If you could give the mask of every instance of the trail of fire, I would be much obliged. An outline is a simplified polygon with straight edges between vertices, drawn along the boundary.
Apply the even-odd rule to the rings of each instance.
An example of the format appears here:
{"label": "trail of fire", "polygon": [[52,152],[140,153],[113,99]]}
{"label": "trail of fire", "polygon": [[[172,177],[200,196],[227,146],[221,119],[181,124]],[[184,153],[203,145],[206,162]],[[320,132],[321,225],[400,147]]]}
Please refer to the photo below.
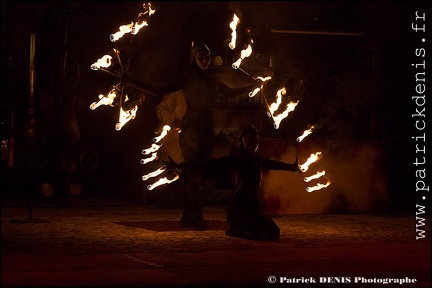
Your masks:
{"label": "trail of fire", "polygon": [[317,153],[312,153],[304,164],[299,165],[299,167],[302,172],[306,172],[311,164],[317,162],[315,161],[319,160],[320,156],[322,153],[323,152],[315,152]]}
{"label": "trail of fire", "polygon": [[150,148],[149,148],[142,150],[142,154],[145,155],[149,155],[150,153],[158,151],[161,146],[162,145],[158,145],[154,143],[153,143]]}
{"label": "trail of fire", "polygon": [[305,130],[301,136],[297,137],[296,141],[299,142],[300,142],[306,137],[315,131],[316,125],[312,125],[310,128]]}
{"label": "trail of fire", "polygon": [[299,101],[295,102],[291,102],[287,104],[286,109],[286,110],[279,114],[275,116],[276,115],[272,114],[274,122],[273,125],[275,129],[278,129],[281,121],[287,117],[290,112],[294,111],[295,108],[299,102]]}
{"label": "trail of fire", "polygon": [[113,106],[113,102],[115,98],[116,96],[117,98],[117,94],[116,92],[114,87],[106,96],[102,94],[99,95],[99,99],[101,99],[97,102],[93,102],[90,106],[90,110],[94,110],[100,106],[102,105],[106,105]]}
{"label": "trail of fire", "polygon": [[[102,105],[106,105],[113,106],[114,99],[118,97],[120,98],[119,105],[119,121],[116,123],[115,128],[118,132],[128,121],[135,119],[138,108],[138,105],[133,105],[131,109],[125,110],[122,108],[123,100],[123,86],[121,93],[116,87],[109,92],[107,96],[99,95],[100,101],[92,103],[89,108],[93,110]],[[143,6],[144,12],[139,13],[137,22],[125,25],[121,25],[118,32],[110,35],[110,39],[113,43],[118,40],[128,33],[135,35],[139,32],[141,28],[148,25],[146,21],[142,19],[146,14],[149,17],[157,11],[151,7],[151,3],[145,3]],[[91,70],[100,70],[110,74],[118,78],[120,78],[117,74],[105,69],[111,66],[113,58],[111,55],[105,55],[90,66]],[[123,73],[125,73],[121,60],[120,51],[114,48],[113,50]],[[128,101],[127,95],[126,94],[124,103]],[[115,86],[121,85],[119,83]]]}
{"label": "trail of fire", "polygon": [[160,136],[153,138],[153,142],[157,143],[161,141],[167,134],[171,129],[172,128],[168,125],[164,125],[162,129],[162,131],[160,135]]}
{"label": "trail of fire", "polygon": [[166,177],[161,178],[157,181],[154,183],[147,186],[148,191],[149,190],[152,190],[157,187],[161,185],[168,184],[173,182],[179,179],[179,175],[177,175],[172,179],[170,180]]}
{"label": "trail of fire", "polygon": [[330,179],[326,184],[319,183],[316,185],[311,187],[307,187],[306,190],[307,192],[311,192],[315,191],[320,190],[327,187],[331,184],[331,183]]}
{"label": "trail of fire", "polygon": [[237,36],[236,28],[239,22],[239,19],[237,15],[235,13],[233,16],[233,19],[229,26],[230,27],[232,31],[231,36],[231,40],[228,46],[229,46],[229,48],[233,50],[236,46],[236,42]]}
{"label": "trail of fire", "polygon": [[318,171],[316,174],[306,177],[305,177],[302,179],[306,182],[309,182],[315,179],[317,179],[324,175],[325,175],[325,171],[323,169],[322,171]]}
{"label": "trail of fire", "polygon": [[115,129],[118,131],[129,121],[133,119],[135,119],[137,110],[138,110],[138,106],[136,104],[132,109],[126,110],[122,110],[124,109],[120,107],[120,110],[119,121],[116,125]]}
{"label": "trail of fire", "polygon": [[142,21],[133,22],[129,24],[122,25],[119,27],[119,31],[115,33],[110,35],[110,39],[113,43],[114,42],[118,40],[124,36],[125,34],[130,33],[133,35],[135,35],[139,32],[141,28],[148,25],[147,21],[141,20],[142,17],[147,14],[150,16],[156,12],[156,10],[152,9],[150,3],[147,4],[143,4],[144,12],[139,13],[138,18]]}

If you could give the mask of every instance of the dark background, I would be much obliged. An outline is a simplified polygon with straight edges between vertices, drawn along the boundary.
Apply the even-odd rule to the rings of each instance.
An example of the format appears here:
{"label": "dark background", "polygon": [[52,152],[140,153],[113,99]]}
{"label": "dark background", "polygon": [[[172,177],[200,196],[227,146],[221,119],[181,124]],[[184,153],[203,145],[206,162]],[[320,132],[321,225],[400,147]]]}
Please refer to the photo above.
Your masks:
{"label": "dark background", "polygon": [[[295,139],[308,124],[321,123],[324,127],[310,137],[317,140],[338,140],[332,149],[341,149],[353,142],[374,142],[385,151],[389,178],[389,199],[397,198],[400,202],[411,203],[413,195],[415,149],[410,137],[415,133],[411,115],[415,108],[410,96],[414,93],[414,72],[409,68],[415,59],[413,50],[420,45],[419,36],[411,28],[415,11],[428,12],[425,1],[396,2],[374,1],[341,2],[333,1],[305,1],[173,2],[167,1],[151,2],[158,11],[149,18],[149,26],[143,28],[136,36],[127,35],[114,44],[109,39],[109,35],[118,31],[118,26],[134,22],[144,2],[124,1],[101,2],[83,1],[2,1],[1,65],[2,69],[2,140],[16,139],[13,164],[2,152],[2,194],[12,190],[16,196],[29,190],[38,195],[41,183],[53,181],[60,187],[68,181],[79,182],[87,195],[120,195],[138,200],[144,187],[142,180],[141,150],[150,145],[158,124],[154,109],[158,100],[138,90],[130,90],[130,98],[146,97],[135,118],[126,124],[121,131],[114,130],[119,111],[111,107],[101,107],[91,111],[88,105],[98,100],[97,95],[115,82],[116,78],[104,72],[91,70],[89,66],[114,47],[120,50],[129,75],[149,85],[160,86],[179,74],[187,64],[191,41],[204,41],[215,55],[221,55],[227,70],[237,56],[227,45],[231,36],[229,27],[234,11],[239,17],[237,53],[252,37],[254,53],[244,62],[255,73],[272,73],[274,87],[291,84],[301,79],[305,84],[301,105],[296,108],[289,121],[282,122],[279,129],[273,129],[271,121],[264,116],[248,119],[260,128],[262,138]],[[34,95],[29,92],[30,34],[36,34],[36,53]],[[272,29],[289,30],[356,32],[363,36],[272,33]],[[237,75],[233,81],[244,82],[244,75]]]}

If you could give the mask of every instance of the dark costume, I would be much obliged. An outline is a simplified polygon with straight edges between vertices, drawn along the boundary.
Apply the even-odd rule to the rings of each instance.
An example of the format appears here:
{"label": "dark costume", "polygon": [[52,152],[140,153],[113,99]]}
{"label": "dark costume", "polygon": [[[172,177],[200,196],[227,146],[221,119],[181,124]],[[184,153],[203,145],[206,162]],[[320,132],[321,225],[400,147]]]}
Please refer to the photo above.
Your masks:
{"label": "dark costume", "polygon": [[[203,164],[193,163],[181,163],[178,167],[189,169],[204,166],[208,173],[217,179],[220,174],[230,170],[234,176],[234,186],[232,199],[227,211],[227,221],[230,227],[227,231],[227,235],[240,237],[258,240],[277,241],[280,235],[280,230],[276,223],[269,217],[263,214],[261,205],[260,190],[263,170],[273,170],[298,171],[298,166],[297,161],[293,164],[286,163],[257,156],[254,152],[247,149],[241,144],[239,153],[216,159],[211,160]],[[255,128],[251,125],[247,125],[242,134],[242,137],[250,133],[256,133]],[[257,142],[252,144],[258,146],[258,139]]]}
{"label": "dark costume", "polygon": [[[171,128],[180,128],[179,141],[182,154],[185,162],[190,162],[205,161],[210,159],[213,151],[214,130],[213,123],[213,111],[216,101],[219,96],[239,96],[253,90],[252,85],[234,89],[219,81],[207,71],[207,66],[203,67],[200,61],[206,61],[197,57],[210,57],[210,51],[205,44],[200,43],[193,46],[191,53],[191,69],[181,76],[159,91],[159,94],[166,94],[181,90],[183,90],[187,108],[182,118],[178,127]],[[192,168],[187,170],[187,189],[184,203],[184,208],[181,223],[182,226],[192,226],[199,230],[207,229],[207,225],[203,219],[202,202],[200,190],[203,179],[203,170]]]}

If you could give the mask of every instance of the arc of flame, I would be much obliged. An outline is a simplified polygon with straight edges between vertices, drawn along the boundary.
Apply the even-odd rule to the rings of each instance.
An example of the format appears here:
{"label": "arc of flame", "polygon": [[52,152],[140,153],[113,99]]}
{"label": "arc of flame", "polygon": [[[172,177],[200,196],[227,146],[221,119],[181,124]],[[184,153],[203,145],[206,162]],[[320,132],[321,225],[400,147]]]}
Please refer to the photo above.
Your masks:
{"label": "arc of flame", "polygon": [[302,172],[306,172],[311,164],[319,160],[319,156],[323,153],[321,152],[317,152],[315,153],[316,154],[312,153],[304,164],[299,165],[300,169]]}
{"label": "arc of flame", "polygon": [[320,183],[319,183],[316,185],[311,187],[307,187],[306,190],[307,192],[311,192],[322,189],[328,187],[331,183],[330,179],[328,182],[324,184]]}
{"label": "arc of flame", "polygon": [[[240,56],[240,57],[237,61],[232,64],[232,68],[237,69],[239,68],[242,61],[244,59],[252,54],[252,47],[250,43],[247,48],[241,51]],[[251,42],[252,43],[253,43],[252,39]]]}
{"label": "arc of flame", "polygon": [[160,135],[160,136],[153,138],[153,141],[156,143],[160,142],[162,138],[164,138],[171,129],[172,128],[168,125],[164,125],[162,129],[162,131]]}
{"label": "arc of flame", "polygon": [[324,175],[325,175],[325,171],[323,169],[322,171],[318,171],[316,174],[306,177],[304,177],[304,181],[307,182],[309,182],[315,179],[317,179]]}
{"label": "arc of flame", "polygon": [[114,88],[106,96],[102,94],[99,95],[99,99],[101,99],[97,102],[93,102],[90,106],[90,110],[94,110],[100,106],[102,105],[106,105],[113,106],[113,102],[115,98],[116,96],[117,98],[117,94]]}
{"label": "arc of flame", "polygon": [[165,171],[166,171],[166,168],[160,167],[160,168],[154,171],[142,176],[142,180],[145,181],[149,179],[150,178],[155,177],[161,174]]}
{"label": "arc of flame", "polygon": [[303,141],[302,140],[313,132],[316,126],[314,125],[312,125],[309,129],[305,130],[301,136],[297,137],[296,141],[299,142]]}
{"label": "arc of flame", "polygon": [[110,39],[113,43],[114,42],[122,38],[125,34],[130,33],[133,35],[136,35],[142,27],[147,26],[148,26],[147,22],[145,21],[144,20],[141,24],[135,23],[133,23],[122,25],[119,27],[119,31],[115,33],[110,35]]}
{"label": "arc of flame", "polygon": [[157,157],[157,153],[155,152],[153,152],[151,156],[152,157],[150,157],[146,159],[141,159],[140,162],[142,164],[146,164],[156,159]]}
{"label": "arc of flame", "polygon": [[108,55],[105,55],[99,59],[94,63],[91,65],[91,69],[94,70],[98,70],[101,68],[106,68],[110,66],[111,66],[112,62],[112,56]]}
{"label": "arc of flame", "polygon": [[[147,21],[138,21],[138,22],[122,25],[119,27],[119,31],[115,33],[110,35],[110,39],[113,43],[123,37],[126,33],[131,33],[132,35],[136,35],[140,30],[143,27],[148,25]],[[143,8],[147,11],[142,12],[138,14],[138,19],[142,18],[144,15],[148,14],[149,17],[156,12],[156,10],[151,8],[151,3],[147,3],[149,4],[143,4]]]}
{"label": "arc of flame", "polygon": [[149,155],[150,153],[158,151],[161,146],[162,145],[158,145],[154,143],[153,143],[150,148],[149,148],[142,150],[142,154],[145,155]]}
{"label": "arc of flame", "polygon": [[127,122],[136,117],[136,113],[138,109],[138,107],[136,104],[133,109],[127,110],[126,111],[121,108],[120,109],[119,121],[116,125],[116,127],[115,127],[117,131],[121,130],[121,129]]}
{"label": "arc of flame", "polygon": [[279,107],[282,101],[282,95],[285,95],[286,93],[286,89],[284,86],[283,88],[279,89],[276,94],[276,101],[269,106],[269,114],[270,112],[273,116],[274,114],[274,113]]}
{"label": "arc of flame", "polygon": [[229,26],[230,27],[232,31],[231,36],[231,40],[228,46],[229,46],[230,49],[235,49],[236,45],[236,41],[237,35],[236,28],[239,22],[239,19],[237,15],[235,13],[233,16],[233,19]]}
{"label": "arc of flame", "polygon": [[273,125],[275,129],[278,129],[281,121],[287,117],[290,112],[294,111],[295,108],[299,102],[299,101],[295,102],[291,102],[287,104],[286,109],[285,111],[275,116],[274,114],[273,117],[274,121]]}
{"label": "arc of flame", "polygon": [[157,181],[154,183],[147,186],[147,189],[150,190],[151,190],[159,186],[164,184],[168,184],[173,182],[179,179],[179,175],[177,175],[172,179],[170,180],[166,177],[161,178]]}

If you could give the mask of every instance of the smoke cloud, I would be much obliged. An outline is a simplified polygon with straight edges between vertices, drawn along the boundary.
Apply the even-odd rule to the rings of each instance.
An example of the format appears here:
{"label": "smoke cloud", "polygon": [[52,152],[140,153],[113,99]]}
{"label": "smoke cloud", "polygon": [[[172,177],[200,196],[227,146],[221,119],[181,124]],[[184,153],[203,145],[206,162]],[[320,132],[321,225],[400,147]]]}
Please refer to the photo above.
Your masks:
{"label": "smoke cloud", "polygon": [[[322,157],[316,162],[310,165],[308,170],[302,174],[283,171],[268,171],[263,175],[262,189],[264,204],[264,211],[269,214],[315,214],[338,213],[361,213],[378,212],[386,209],[387,197],[387,172],[383,149],[372,143],[348,141],[336,143],[337,147],[328,147],[336,144],[323,141],[302,143],[292,143],[282,140],[272,140],[261,143],[261,151],[273,151],[273,155],[264,156],[293,164],[297,155],[300,164],[304,163],[312,152],[322,151]],[[325,188],[311,192],[306,191],[306,186],[313,186],[319,183],[326,183],[329,179],[332,184]],[[312,175],[321,170],[326,170],[325,176],[308,182],[303,182],[303,177]]]}

